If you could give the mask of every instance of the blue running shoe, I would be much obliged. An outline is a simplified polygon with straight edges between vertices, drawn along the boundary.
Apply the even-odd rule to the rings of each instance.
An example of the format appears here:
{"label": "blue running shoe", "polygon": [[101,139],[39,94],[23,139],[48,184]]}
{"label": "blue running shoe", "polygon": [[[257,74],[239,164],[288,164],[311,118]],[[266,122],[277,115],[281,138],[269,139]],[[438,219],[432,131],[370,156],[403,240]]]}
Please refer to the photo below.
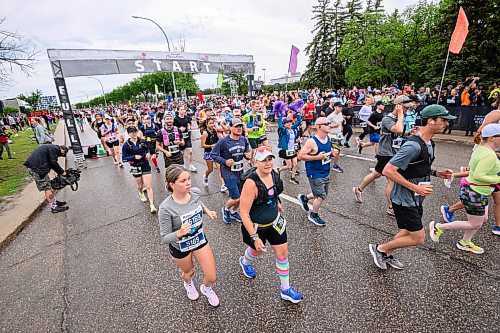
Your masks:
{"label": "blue running shoe", "polygon": [[298,303],[303,299],[303,295],[295,290],[293,287],[288,288],[290,289],[285,290],[281,290],[281,298],[285,300],[289,301],[293,303]]}
{"label": "blue running shoe", "polygon": [[229,209],[228,211],[224,205],[222,208],[222,218],[225,223],[230,224],[232,222],[231,215]]}
{"label": "blue running shoe", "polygon": [[332,168],[332,170],[339,173],[343,173],[344,171],[339,165],[335,164],[334,164]]}
{"label": "blue running shoe", "polygon": [[230,215],[231,219],[239,223],[243,223],[242,222],[240,215],[235,211],[236,212],[231,212]]}
{"label": "blue running shoe", "polygon": [[256,277],[256,273],[251,264],[244,264],[243,261],[243,256],[240,256],[239,261],[240,266],[242,269],[243,273],[247,278],[252,279]]}
{"label": "blue running shoe", "polygon": [[496,235],[500,235],[500,227],[494,226],[493,225],[492,232],[492,233]]}
{"label": "blue running shoe", "polygon": [[447,205],[442,205],[441,208],[441,210],[443,217],[444,220],[449,223],[454,221],[454,213],[449,211],[449,206]]}

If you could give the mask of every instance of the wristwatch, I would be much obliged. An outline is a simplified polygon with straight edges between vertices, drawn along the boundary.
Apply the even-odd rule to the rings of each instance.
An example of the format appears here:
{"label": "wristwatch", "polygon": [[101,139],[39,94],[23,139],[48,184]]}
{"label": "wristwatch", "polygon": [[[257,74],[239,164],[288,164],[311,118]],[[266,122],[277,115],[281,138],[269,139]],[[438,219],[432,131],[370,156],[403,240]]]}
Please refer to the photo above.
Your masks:
{"label": "wristwatch", "polygon": [[254,242],[258,239],[259,239],[259,235],[257,234],[252,234],[254,235],[250,235],[251,240]]}

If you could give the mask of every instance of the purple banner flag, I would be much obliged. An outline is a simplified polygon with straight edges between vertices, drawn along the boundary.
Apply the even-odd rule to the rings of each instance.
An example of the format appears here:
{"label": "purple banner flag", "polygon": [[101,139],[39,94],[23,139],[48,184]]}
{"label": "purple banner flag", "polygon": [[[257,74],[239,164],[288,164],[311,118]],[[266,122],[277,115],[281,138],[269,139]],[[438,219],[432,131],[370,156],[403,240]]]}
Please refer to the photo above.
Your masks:
{"label": "purple banner flag", "polygon": [[292,45],[290,57],[288,73],[295,73],[297,70],[297,56],[300,51],[298,48]]}

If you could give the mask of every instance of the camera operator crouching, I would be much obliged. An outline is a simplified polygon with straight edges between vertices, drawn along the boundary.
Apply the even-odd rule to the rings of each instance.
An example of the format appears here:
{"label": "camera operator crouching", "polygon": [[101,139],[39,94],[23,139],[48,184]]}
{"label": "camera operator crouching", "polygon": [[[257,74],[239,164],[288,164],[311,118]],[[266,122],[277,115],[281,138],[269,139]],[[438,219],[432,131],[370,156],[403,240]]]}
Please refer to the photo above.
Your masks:
{"label": "camera operator crouching", "polygon": [[38,147],[32,152],[23,165],[27,167],[29,173],[35,181],[38,191],[45,191],[45,198],[50,206],[52,213],[56,213],[63,212],[69,209],[65,202],[55,200],[53,191],[50,179],[48,175],[50,170],[54,170],[58,175],[66,175],[65,170],[58,164],[58,157],[65,157],[69,149],[68,147],[62,145],[46,144]]}

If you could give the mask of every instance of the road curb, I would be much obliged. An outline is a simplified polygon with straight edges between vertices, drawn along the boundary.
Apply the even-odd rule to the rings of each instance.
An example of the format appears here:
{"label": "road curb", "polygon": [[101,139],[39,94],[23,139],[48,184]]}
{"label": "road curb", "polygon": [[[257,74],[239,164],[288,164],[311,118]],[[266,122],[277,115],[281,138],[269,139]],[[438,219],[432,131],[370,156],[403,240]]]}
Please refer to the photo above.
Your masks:
{"label": "road curb", "polygon": [[[39,212],[43,209],[45,200],[37,189],[34,181],[30,181],[21,192],[13,204],[2,212],[2,216],[0,219],[0,251],[2,251],[23,229],[28,223],[32,221],[37,214]],[[65,124],[61,118],[54,133],[55,139],[54,144],[66,145]],[[66,166],[66,157],[62,161],[61,165],[65,170]],[[18,203],[24,203],[21,205]]]}

